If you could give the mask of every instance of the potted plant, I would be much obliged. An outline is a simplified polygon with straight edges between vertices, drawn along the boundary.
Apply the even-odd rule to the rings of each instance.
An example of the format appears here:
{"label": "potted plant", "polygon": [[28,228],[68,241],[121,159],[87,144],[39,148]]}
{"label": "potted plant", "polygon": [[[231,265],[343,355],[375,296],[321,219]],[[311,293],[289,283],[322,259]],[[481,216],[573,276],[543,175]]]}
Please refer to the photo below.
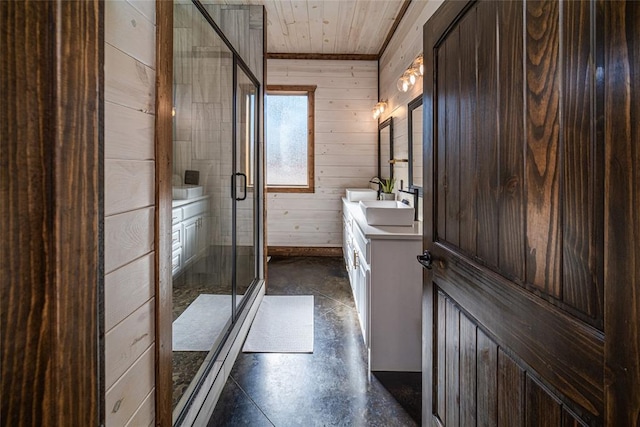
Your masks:
{"label": "potted plant", "polygon": [[395,178],[385,178],[381,180],[380,179],[381,200],[395,200],[395,193],[394,195],[393,190],[395,183]]}

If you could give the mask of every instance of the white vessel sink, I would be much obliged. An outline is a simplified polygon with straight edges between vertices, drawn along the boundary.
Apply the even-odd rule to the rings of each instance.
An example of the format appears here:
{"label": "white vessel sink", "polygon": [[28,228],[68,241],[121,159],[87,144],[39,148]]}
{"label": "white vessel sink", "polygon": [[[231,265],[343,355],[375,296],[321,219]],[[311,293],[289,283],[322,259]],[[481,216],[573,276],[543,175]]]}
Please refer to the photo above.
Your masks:
{"label": "white vessel sink", "polygon": [[347,200],[351,202],[364,201],[362,200],[369,201],[375,201],[377,198],[377,191],[372,189],[366,188],[346,188],[346,194]]}
{"label": "white vessel sink", "polygon": [[414,208],[397,201],[360,201],[359,204],[368,225],[404,226],[412,226],[414,221]]}
{"label": "white vessel sink", "polygon": [[203,187],[198,185],[185,185],[181,186],[173,186],[173,199],[189,199],[201,196],[203,195]]}

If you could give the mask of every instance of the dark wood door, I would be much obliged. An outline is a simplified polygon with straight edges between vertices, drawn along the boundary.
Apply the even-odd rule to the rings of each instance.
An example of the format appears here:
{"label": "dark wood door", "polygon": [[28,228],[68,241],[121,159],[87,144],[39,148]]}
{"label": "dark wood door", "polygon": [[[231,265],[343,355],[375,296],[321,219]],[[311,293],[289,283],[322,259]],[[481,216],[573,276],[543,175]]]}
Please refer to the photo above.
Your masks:
{"label": "dark wood door", "polygon": [[[425,247],[433,257],[433,269],[425,270],[424,329],[424,418],[426,425],[464,426],[475,425],[600,425],[614,419],[605,414],[609,402],[604,379],[607,362],[605,316],[605,231],[605,210],[612,206],[604,187],[610,186],[608,158],[622,153],[605,152],[605,95],[607,91],[605,60],[607,36],[604,24],[612,6],[599,1],[544,1],[446,2],[425,26],[425,71],[424,92],[425,120]],[[627,207],[637,200],[637,181],[626,194],[618,193]],[[621,335],[638,343],[637,306],[626,305],[636,316],[633,332]],[[621,15],[632,21],[639,16],[635,5]],[[635,384],[629,401],[638,406],[638,388]],[[628,98],[637,100],[637,90],[626,86]],[[639,425],[637,411],[624,425]],[[637,247],[630,233],[624,245]],[[630,26],[620,37],[635,37]],[[630,281],[636,290],[626,294],[637,299],[637,283]],[[639,70],[627,67],[626,79]],[[630,111],[627,106],[619,106],[621,116]],[[632,220],[624,212],[617,221]]]}

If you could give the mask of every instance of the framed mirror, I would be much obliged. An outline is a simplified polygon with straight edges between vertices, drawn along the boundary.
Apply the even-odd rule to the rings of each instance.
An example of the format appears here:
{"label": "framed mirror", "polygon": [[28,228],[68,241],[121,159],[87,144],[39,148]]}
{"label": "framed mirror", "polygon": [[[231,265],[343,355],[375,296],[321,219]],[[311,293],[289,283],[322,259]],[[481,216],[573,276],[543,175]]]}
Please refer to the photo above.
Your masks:
{"label": "framed mirror", "polygon": [[423,143],[422,139],[423,129],[423,102],[421,94],[408,104],[408,146],[409,168],[408,172],[409,186],[410,190],[418,189],[422,194],[423,178]]}
{"label": "framed mirror", "polygon": [[382,179],[387,178],[393,178],[393,164],[390,162],[393,158],[393,117],[390,117],[379,124],[378,131],[378,177]]}

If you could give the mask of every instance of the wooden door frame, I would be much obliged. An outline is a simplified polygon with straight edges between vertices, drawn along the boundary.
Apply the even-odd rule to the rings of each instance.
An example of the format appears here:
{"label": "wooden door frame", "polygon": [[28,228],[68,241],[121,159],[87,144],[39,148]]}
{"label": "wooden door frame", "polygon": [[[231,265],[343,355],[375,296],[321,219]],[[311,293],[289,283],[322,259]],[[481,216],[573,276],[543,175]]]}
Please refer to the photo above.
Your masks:
{"label": "wooden door frame", "polygon": [[0,128],[2,143],[0,183],[2,226],[2,285],[0,289],[2,407],[0,416],[4,424],[17,426],[98,425],[104,424],[104,344],[103,307],[104,255],[103,211],[104,201],[103,132],[104,4],[99,0],[76,2],[57,0],[44,2],[0,2],[0,26],[2,30],[0,64],[2,97],[7,106]]}
{"label": "wooden door frame", "polygon": [[[605,132],[603,138],[605,146],[605,222],[604,226],[605,240],[604,324],[605,332],[605,366],[604,373],[605,395],[605,424],[610,426],[637,425],[640,421],[640,242],[640,219],[638,212],[640,201],[640,127],[637,114],[640,98],[640,54],[632,48],[640,43],[640,35],[631,26],[640,15],[640,6],[629,2],[607,2],[605,2],[604,46],[605,66],[604,112]],[[636,37],[633,41],[627,38],[632,34]]]}
{"label": "wooden door frame", "polygon": [[[605,147],[604,233],[605,237],[604,298],[604,327],[605,337],[603,382],[604,386],[604,411],[602,415],[605,425],[635,425],[640,419],[640,310],[640,247],[637,241],[640,237],[640,218],[636,212],[640,202],[640,125],[634,113],[640,103],[640,85],[634,83],[640,81],[640,55],[631,49],[639,40],[628,41],[629,34],[638,34],[630,28],[640,9],[629,2],[604,2],[604,28],[598,29],[598,37],[604,37],[604,93],[599,100],[604,124],[604,135],[598,135]],[[431,345],[433,338],[432,322],[434,314],[433,305],[432,273],[425,269],[423,277],[423,420],[427,420],[433,406],[433,362]],[[465,11],[467,2],[448,1],[442,6],[424,27],[425,79],[434,75],[434,63],[425,59],[429,58],[428,46],[432,46],[455,18]],[[433,140],[425,136],[423,152],[424,177],[434,172],[433,159],[428,156],[433,150]],[[425,234],[423,244],[426,249],[432,242],[433,212],[426,209],[424,214]],[[433,116],[425,110],[432,108],[433,86],[424,84],[423,102],[426,116]],[[425,200],[433,200],[432,187],[424,186]],[[425,135],[429,128],[425,125]]]}
{"label": "wooden door frame", "polygon": [[155,240],[156,244],[155,257],[155,311],[156,315],[155,338],[156,343],[155,374],[155,395],[156,425],[169,426],[173,425],[172,414],[172,392],[173,388],[172,371],[172,265],[171,260],[172,200],[173,122],[172,118],[173,92],[173,3],[165,0],[156,0],[156,86],[155,155]]}

